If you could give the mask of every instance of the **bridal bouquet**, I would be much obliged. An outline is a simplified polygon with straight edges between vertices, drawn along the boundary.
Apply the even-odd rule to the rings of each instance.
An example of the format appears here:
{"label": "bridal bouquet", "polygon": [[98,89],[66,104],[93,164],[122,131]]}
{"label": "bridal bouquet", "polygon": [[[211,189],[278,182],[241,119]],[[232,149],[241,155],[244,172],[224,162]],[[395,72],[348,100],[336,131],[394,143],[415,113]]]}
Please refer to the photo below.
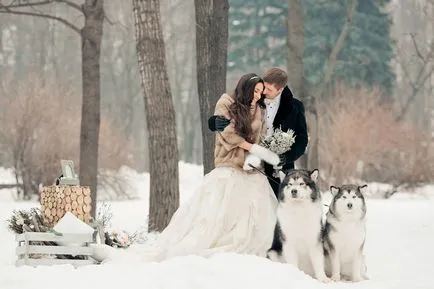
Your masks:
{"label": "bridal bouquet", "polygon": [[[285,132],[280,128],[275,128],[273,132],[270,136],[262,137],[260,141],[260,145],[264,146],[276,154],[281,155],[291,149],[291,148],[295,141],[295,136],[293,130],[289,129]],[[278,177],[278,171],[282,168],[278,166],[275,166],[274,169],[273,177]]]}

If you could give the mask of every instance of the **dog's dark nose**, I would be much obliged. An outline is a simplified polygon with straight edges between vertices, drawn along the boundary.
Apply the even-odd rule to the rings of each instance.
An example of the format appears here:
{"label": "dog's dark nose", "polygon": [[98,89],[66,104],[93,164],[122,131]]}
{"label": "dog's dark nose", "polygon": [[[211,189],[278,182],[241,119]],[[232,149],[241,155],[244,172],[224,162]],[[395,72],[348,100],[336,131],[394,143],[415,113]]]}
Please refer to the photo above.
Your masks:
{"label": "dog's dark nose", "polygon": [[353,205],[352,203],[348,203],[347,206],[350,210],[351,209]]}
{"label": "dog's dark nose", "polygon": [[297,190],[296,189],[292,189],[291,192],[292,197],[295,197],[293,198],[297,197]]}

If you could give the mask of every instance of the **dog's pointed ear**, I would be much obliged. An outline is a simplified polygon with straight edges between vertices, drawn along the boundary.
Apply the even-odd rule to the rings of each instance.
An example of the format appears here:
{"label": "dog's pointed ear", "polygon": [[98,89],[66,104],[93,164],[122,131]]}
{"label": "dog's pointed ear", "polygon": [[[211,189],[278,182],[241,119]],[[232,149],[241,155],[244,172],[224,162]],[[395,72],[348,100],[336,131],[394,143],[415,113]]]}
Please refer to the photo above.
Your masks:
{"label": "dog's pointed ear", "polygon": [[338,188],[334,186],[330,186],[330,191],[333,197],[335,197],[339,191],[339,188]]}
{"label": "dog's pointed ear", "polygon": [[318,180],[319,174],[319,170],[317,169],[313,169],[315,170],[311,171],[310,175],[311,179],[315,182]]}
{"label": "dog's pointed ear", "polygon": [[360,186],[358,187],[360,192],[362,195],[366,195],[367,191],[367,186],[366,184],[362,186]]}
{"label": "dog's pointed ear", "polygon": [[279,176],[280,182],[284,182],[283,181],[286,175],[281,169],[279,172]]}

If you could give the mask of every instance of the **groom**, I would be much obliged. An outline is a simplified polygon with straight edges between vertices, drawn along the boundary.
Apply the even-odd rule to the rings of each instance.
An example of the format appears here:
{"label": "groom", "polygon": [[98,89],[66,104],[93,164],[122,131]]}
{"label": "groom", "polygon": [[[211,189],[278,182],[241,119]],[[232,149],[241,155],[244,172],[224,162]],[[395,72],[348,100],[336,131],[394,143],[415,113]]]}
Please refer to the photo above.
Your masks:
{"label": "groom", "polygon": [[[289,129],[294,130],[295,141],[290,150],[279,156],[281,160],[280,166],[282,167],[282,171],[286,173],[289,169],[294,169],[294,162],[304,154],[308,143],[307,124],[306,125],[305,111],[303,103],[294,97],[287,85],[288,79],[286,72],[279,68],[272,68],[266,72],[263,78],[265,86],[264,92],[266,108],[265,119],[267,130],[267,135],[271,135],[275,128],[280,128],[285,132]],[[273,171],[273,166],[266,163],[264,165],[265,172],[269,179],[269,183],[277,197],[280,179],[272,177]],[[217,118],[214,116],[209,119],[209,128],[213,131],[223,131],[229,122],[225,119]],[[271,182],[270,178],[275,180]]]}

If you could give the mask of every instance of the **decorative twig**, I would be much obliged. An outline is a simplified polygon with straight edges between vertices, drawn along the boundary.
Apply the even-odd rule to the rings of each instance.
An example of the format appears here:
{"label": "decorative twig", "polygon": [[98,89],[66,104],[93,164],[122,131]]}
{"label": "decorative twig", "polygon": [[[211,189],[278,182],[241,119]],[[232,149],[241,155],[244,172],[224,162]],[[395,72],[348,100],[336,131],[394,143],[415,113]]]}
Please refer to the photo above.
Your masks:
{"label": "decorative twig", "polygon": [[32,223],[34,227],[34,230],[37,232],[41,232],[40,228],[36,219],[36,217],[34,214],[31,218]]}

